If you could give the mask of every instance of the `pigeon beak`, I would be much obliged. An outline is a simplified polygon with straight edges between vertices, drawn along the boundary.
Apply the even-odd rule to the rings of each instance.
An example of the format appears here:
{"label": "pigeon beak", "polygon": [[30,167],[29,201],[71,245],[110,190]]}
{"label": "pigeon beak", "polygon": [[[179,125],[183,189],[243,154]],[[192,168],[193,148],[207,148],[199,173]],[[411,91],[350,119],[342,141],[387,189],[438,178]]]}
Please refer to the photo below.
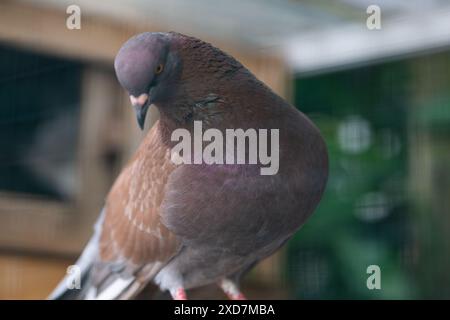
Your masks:
{"label": "pigeon beak", "polygon": [[137,98],[132,95],[130,97],[131,104],[132,104],[135,110],[137,120],[138,124],[142,131],[144,128],[145,120],[149,105],[150,105],[149,101],[149,97],[148,94],[142,94]]}
{"label": "pigeon beak", "polygon": [[148,110],[149,105],[147,104],[143,106],[136,105],[134,106],[135,108],[136,116],[138,124],[141,130],[145,129],[144,128],[146,115]]}

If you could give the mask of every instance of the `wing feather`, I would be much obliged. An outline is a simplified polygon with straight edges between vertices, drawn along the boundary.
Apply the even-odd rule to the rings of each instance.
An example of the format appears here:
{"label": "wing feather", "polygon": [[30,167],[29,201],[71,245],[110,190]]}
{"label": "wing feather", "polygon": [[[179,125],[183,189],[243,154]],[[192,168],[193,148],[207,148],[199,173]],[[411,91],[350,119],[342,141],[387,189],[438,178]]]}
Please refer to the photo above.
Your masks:
{"label": "wing feather", "polygon": [[[175,167],[170,160],[170,150],[161,140],[157,123],[151,130],[139,148],[135,156],[117,179],[108,196],[105,207],[105,216],[99,241],[99,253],[98,260],[93,271],[93,284],[100,289],[97,293],[98,297],[112,297],[129,298],[138,293],[145,285],[167,262],[178,250],[180,244],[178,238],[161,223],[160,209],[166,190],[167,182]],[[112,265],[121,265],[124,267],[117,272],[112,271]],[[104,281],[109,277],[114,276],[114,281]]]}

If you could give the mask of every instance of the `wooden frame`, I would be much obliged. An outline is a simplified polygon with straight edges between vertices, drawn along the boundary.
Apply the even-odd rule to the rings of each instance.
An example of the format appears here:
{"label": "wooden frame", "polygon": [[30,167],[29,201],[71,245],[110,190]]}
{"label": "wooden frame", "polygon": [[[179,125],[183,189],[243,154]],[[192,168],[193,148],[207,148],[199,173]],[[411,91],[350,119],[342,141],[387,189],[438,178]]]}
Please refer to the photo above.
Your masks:
{"label": "wooden frame", "polygon": [[[15,3],[7,1],[0,4],[0,41],[41,52],[87,62],[82,72],[81,109],[77,167],[78,189],[74,201],[66,203],[20,194],[0,192],[0,213],[2,221],[0,225],[0,248],[9,250],[45,252],[49,254],[77,255],[92,232],[92,226],[101,209],[104,197],[116,172],[106,172],[104,162],[105,153],[113,149],[121,153],[121,147],[128,145],[127,139],[117,140],[117,128],[126,130],[127,126],[120,123],[131,120],[117,113],[124,101],[111,66],[115,53],[122,43],[136,30],[105,19],[87,19],[83,25],[83,32],[70,30],[65,27],[66,13],[60,10]],[[124,137],[131,137],[130,133],[125,132]]]}
{"label": "wooden frame", "polygon": [[59,202],[29,195],[1,192],[0,197],[0,212],[2,220],[0,227],[0,246],[8,249],[31,250],[45,251],[53,253],[76,254],[93,230],[88,225],[92,225],[102,206],[102,201],[108,189],[113,173],[105,171],[104,156],[106,150],[119,147],[114,145],[115,141],[103,138],[110,136],[109,131],[114,123],[110,116],[115,114],[111,110],[118,105],[119,99],[110,93],[120,92],[111,70],[107,70],[86,66],[82,72],[81,113],[78,143],[77,180],[78,189],[73,202]]}

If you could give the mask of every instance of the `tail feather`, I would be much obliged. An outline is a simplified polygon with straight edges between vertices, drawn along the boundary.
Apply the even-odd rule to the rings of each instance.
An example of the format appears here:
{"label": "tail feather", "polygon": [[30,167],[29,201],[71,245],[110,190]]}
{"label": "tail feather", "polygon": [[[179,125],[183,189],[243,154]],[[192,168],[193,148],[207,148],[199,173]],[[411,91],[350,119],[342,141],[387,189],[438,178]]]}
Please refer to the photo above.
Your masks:
{"label": "tail feather", "polygon": [[[52,300],[77,299],[85,299],[90,288],[91,271],[98,254],[98,245],[101,231],[101,227],[104,217],[104,211],[103,209],[94,227],[94,234],[89,241],[78,260],[76,261],[75,266],[78,267],[80,272],[76,272],[68,274],[63,278],[47,299]],[[71,284],[75,283],[76,277],[81,277],[81,285],[80,289],[70,288]]]}
{"label": "tail feather", "polygon": [[[164,264],[160,262],[149,263],[138,267],[132,265],[131,270],[127,268],[126,262],[120,261],[113,263],[103,263],[99,261],[99,243],[105,210],[103,210],[94,227],[94,233],[79,258],[75,264],[79,269],[80,272],[70,273],[65,276],[49,296],[48,299],[53,300],[65,300],[98,299],[102,300],[123,299],[132,299],[144,289],[149,281],[157,274]],[[80,289],[71,289],[71,285],[75,284],[75,277],[80,277],[81,286]]]}

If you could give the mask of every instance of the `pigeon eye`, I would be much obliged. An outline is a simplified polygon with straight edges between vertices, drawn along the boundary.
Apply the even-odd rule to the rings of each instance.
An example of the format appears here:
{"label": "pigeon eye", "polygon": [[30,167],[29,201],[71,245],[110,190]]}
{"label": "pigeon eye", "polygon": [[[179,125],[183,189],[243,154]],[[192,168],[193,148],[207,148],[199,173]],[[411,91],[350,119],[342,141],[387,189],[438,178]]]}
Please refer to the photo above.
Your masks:
{"label": "pigeon eye", "polygon": [[163,70],[163,66],[164,65],[160,64],[156,67],[155,72],[155,74],[160,74]]}

